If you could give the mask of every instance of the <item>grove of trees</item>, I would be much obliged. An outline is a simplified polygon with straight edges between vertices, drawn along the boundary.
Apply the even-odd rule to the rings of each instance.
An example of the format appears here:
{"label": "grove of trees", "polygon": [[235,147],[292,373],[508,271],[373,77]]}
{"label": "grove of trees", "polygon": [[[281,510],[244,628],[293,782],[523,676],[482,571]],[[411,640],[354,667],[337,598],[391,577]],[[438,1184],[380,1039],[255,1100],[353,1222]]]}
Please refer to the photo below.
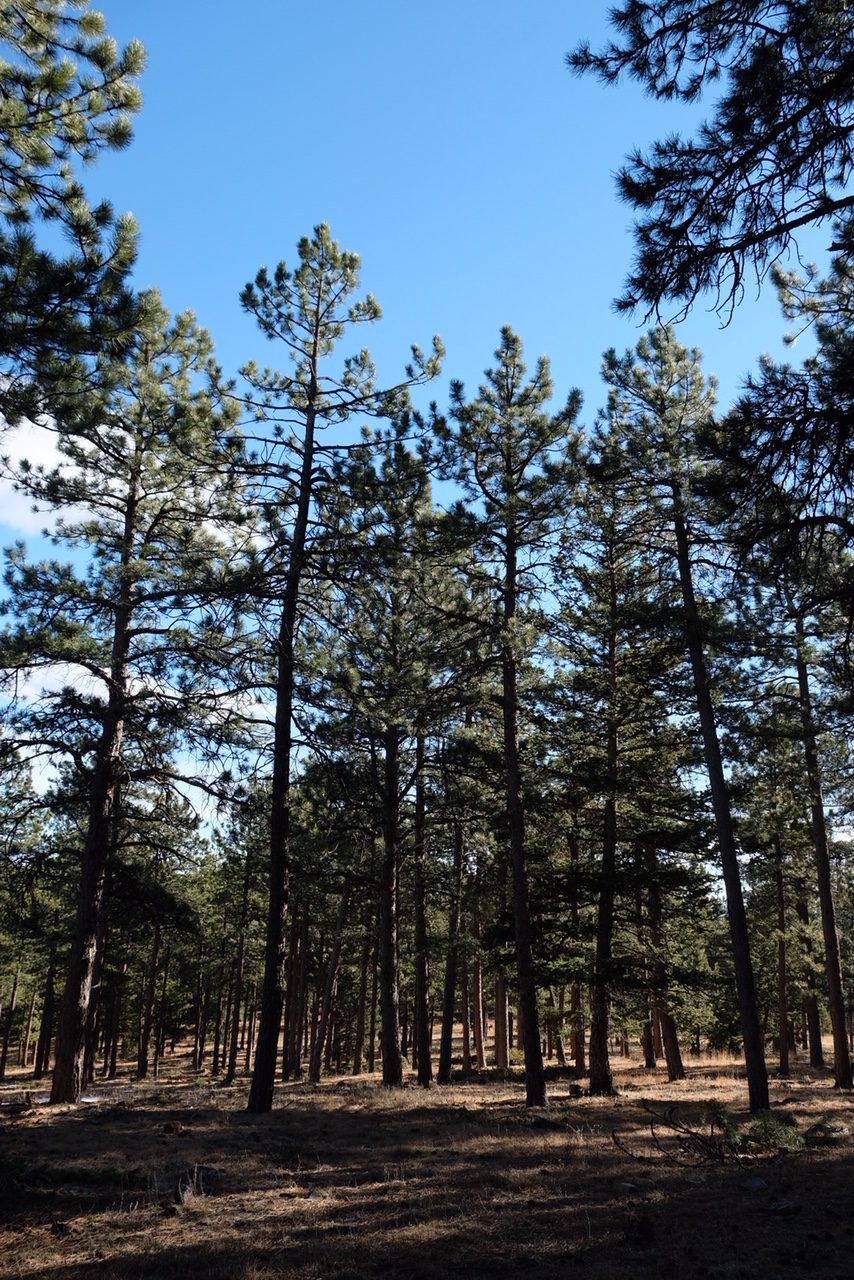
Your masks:
{"label": "grove of trees", "polygon": [[[506,325],[477,390],[452,379],[446,404],[418,402],[419,388],[439,378],[445,354],[438,338],[381,388],[362,332],[381,318],[377,300],[360,292],[360,262],[321,225],[298,243],[295,265],[260,270],[240,299],[277,355],[225,379],[203,329],[132,286],[135,228],[85,198],[76,163],[128,141],[144,55],[136,44],[120,53],[85,0],[24,0],[0,7],[0,336],[2,419],[51,436],[55,465],[3,457],[4,475],[46,515],[52,552],[36,559],[22,542],[7,552],[0,636],[4,723],[0,743],[0,1080],[13,1063],[51,1081],[51,1102],[76,1102],[95,1076],[113,1077],[130,1057],[139,1077],[158,1074],[165,1053],[188,1041],[194,1070],[228,1082],[246,1074],[250,1111],[270,1111],[277,1079],[381,1070],[383,1085],[447,1083],[455,1073],[522,1067],[529,1106],[545,1105],[549,1059],[603,1095],[614,1091],[612,1056],[633,1040],[675,1080],[704,1048],[744,1052],[750,1110],[768,1108],[767,1058],[785,1076],[797,1054],[821,1066],[823,1029],[832,1036],[834,1084],[850,1090],[854,1041],[851,786],[854,490],[851,157],[854,20],[844,3],[626,4],[613,13],[614,43],[569,55],[576,70],[638,77],[655,96],[693,101],[712,77],[724,80],[719,104],[693,141],[670,138],[628,161],[619,190],[640,212],[637,258],[622,301],[656,322],[629,351],[604,353],[602,407],[582,425],[579,393],[555,408],[549,359],[526,366],[522,338]],[[725,311],[737,304],[749,266],[778,289],[785,318],[813,329],[815,352],[798,367],[762,361],[734,406],[719,409],[714,379],[666,319],[710,289]],[[783,271],[779,260],[800,226],[833,219],[834,256],[826,273]]]}

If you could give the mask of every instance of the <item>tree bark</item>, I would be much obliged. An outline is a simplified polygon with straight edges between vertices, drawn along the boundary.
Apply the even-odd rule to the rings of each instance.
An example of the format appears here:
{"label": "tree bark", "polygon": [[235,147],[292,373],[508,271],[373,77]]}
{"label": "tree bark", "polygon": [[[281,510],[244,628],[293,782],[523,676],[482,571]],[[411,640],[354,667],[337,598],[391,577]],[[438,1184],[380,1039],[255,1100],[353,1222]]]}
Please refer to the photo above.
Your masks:
{"label": "tree bark", "polygon": [[326,1041],[338,972],[350,890],[350,880],[346,877],[342,889],[334,935],[327,967],[317,1029],[311,1055],[308,1073],[309,1081],[316,1084],[320,1081],[322,1051]]}
{"label": "tree bark", "polygon": [[403,1084],[403,1064],[401,1052],[397,944],[397,887],[399,848],[399,792],[400,784],[399,765],[400,733],[395,727],[389,727],[384,736],[384,753],[382,790],[383,812],[382,822],[383,856],[381,870],[379,910],[379,976],[381,1023],[382,1080],[384,1087],[397,1087]]}
{"label": "tree bark", "polygon": [[425,859],[425,836],[426,814],[424,770],[425,766],[425,747],[423,735],[417,737],[416,754],[414,833],[414,970],[413,1050],[418,1084],[422,1087],[428,1087],[433,1079],[429,1005],[429,965],[426,900]]}
{"label": "tree bark", "polygon": [[725,778],[704,648],[703,630],[696,601],[690,557],[690,545],[678,483],[674,480],[674,530],[676,539],[677,561],[683,600],[686,643],[692,668],[695,697],[700,721],[724,882],[748,1086],[749,1106],[752,1112],[767,1110],[770,1104],[762,1033],[759,1021],[746,915],[728,790]]}
{"label": "tree bark", "polygon": [[148,1075],[150,1042],[154,1020],[157,968],[159,962],[161,939],[161,928],[159,924],[155,928],[155,933],[151,951],[145,988],[141,1028],[137,1060],[137,1079],[143,1079]]}
{"label": "tree bark", "polygon": [[805,654],[805,637],[803,616],[796,611],[796,663],[809,793],[813,844],[825,955],[826,975],[834,1050],[834,1086],[845,1090],[854,1087],[854,1080],[847,1038],[842,970],[830,865],[829,848],[810,686]]}
{"label": "tree bark", "polygon": [[453,822],[453,864],[448,926],[448,943],[443,988],[442,1022],[437,1080],[439,1084],[449,1084],[451,1079],[454,1022],[460,933],[462,879],[464,844],[464,827],[458,819]]}

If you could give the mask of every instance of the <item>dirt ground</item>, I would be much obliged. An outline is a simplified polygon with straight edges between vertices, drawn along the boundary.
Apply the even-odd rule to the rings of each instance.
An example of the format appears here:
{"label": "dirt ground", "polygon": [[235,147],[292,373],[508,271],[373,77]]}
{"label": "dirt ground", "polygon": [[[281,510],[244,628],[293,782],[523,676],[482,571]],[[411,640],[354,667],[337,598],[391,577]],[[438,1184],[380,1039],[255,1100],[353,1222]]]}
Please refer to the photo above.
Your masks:
{"label": "dirt ground", "polygon": [[751,1127],[739,1064],[704,1060],[688,1066],[689,1079],[674,1086],[630,1060],[617,1062],[620,1095],[606,1100],[574,1096],[569,1077],[553,1080],[547,1111],[528,1112],[519,1080],[484,1079],[441,1088],[383,1091],[376,1077],[279,1086],[272,1115],[259,1117],[246,1114],[247,1081],[228,1089],[189,1074],[188,1060],[178,1053],[156,1083],[99,1082],[78,1107],[48,1107],[28,1076],[13,1074],[0,1089],[0,1275],[35,1280],[318,1280],[322,1277],[493,1280],[515,1277],[656,1280],[688,1276],[716,1280],[808,1273],[811,1280],[854,1279],[854,1096],[834,1092],[828,1076],[797,1066],[788,1081],[772,1080],[772,1116]]}

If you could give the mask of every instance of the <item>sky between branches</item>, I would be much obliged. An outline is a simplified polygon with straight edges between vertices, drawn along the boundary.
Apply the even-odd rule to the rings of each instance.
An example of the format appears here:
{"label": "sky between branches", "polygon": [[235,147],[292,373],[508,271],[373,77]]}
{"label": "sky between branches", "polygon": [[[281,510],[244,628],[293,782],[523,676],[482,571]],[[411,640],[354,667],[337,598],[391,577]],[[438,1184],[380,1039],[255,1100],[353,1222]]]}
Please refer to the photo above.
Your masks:
{"label": "sky between branches", "polygon": [[[122,43],[139,36],[148,52],[143,105],[130,150],[103,158],[86,177],[87,190],[136,215],[143,233],[135,283],[159,288],[170,310],[192,309],[211,331],[226,375],[251,357],[276,364],[278,356],[239,309],[238,293],[262,263],[294,262],[297,239],[324,220],[342,245],[361,254],[363,287],[377,295],[385,317],[364,336],[377,360],[383,384],[397,380],[414,341],[426,347],[437,332],[447,346],[446,377],[421,395],[445,405],[447,377],[461,377],[473,394],[506,323],[523,337],[529,368],[542,351],[551,357],[557,402],[575,385],[584,391],[583,421],[590,425],[605,397],[598,370],[604,348],[632,346],[642,330],[610,309],[631,260],[631,212],[616,199],[612,175],[629,149],[671,132],[688,132],[703,109],[651,102],[631,83],[611,90],[569,74],[563,57],[579,40],[604,41],[607,6],[568,5],[562,0],[457,0],[416,7],[389,0],[270,3],[266,0],[146,0],[145,4],[100,0],[109,31]],[[706,372],[717,374],[726,406],[761,352],[782,356],[785,326],[769,283],[758,300],[751,289],[728,329],[700,307],[679,328],[680,340],[704,350]],[[3,541],[38,526],[19,503],[3,501]],[[828,235],[820,230],[807,251],[816,257]]]}

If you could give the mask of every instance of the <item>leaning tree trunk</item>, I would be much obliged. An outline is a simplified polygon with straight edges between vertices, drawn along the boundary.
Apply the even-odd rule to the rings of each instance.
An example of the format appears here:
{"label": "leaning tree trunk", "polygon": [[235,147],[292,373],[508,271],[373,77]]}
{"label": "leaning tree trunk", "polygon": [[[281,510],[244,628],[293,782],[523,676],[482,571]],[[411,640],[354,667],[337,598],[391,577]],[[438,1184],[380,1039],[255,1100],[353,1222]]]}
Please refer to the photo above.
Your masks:
{"label": "leaning tree trunk", "polygon": [[691,663],[695,696],[700,722],[723,875],[748,1086],[749,1104],[751,1112],[767,1110],[770,1104],[762,1032],[759,1020],[746,914],[728,789],[725,778],[704,648],[703,630],[694,589],[688,532],[678,483],[674,480],[674,526],[678,566],[683,602],[686,643]]}
{"label": "leaning tree trunk", "polygon": [[82,854],[77,909],[69,957],[67,976],[58,1019],[56,1053],[51,1092],[51,1103],[76,1103],[82,1094],[86,1032],[101,930],[104,887],[115,813],[119,798],[118,767],[123,725],[114,710],[108,714],[98,752],[99,758],[91,784],[89,821]]}
{"label": "leaning tree trunk", "polygon": [[803,616],[798,612],[795,617],[796,631],[796,663],[809,793],[813,844],[826,964],[826,974],[834,1051],[834,1084],[836,1088],[851,1089],[854,1085],[847,1035],[842,970],[831,875],[828,838],[809,678],[805,655],[805,638]]}
{"label": "leaning tree trunk", "polygon": [[86,1029],[102,927],[104,887],[120,798],[120,764],[129,677],[129,661],[136,590],[132,567],[139,514],[141,457],[137,453],[125,503],[120,560],[120,583],[114,621],[107,700],[90,780],[87,829],[82,851],[76,914],[71,943],[66,981],[58,1016],[56,1054],[51,1091],[51,1103],[76,1103],[82,1093]]}

